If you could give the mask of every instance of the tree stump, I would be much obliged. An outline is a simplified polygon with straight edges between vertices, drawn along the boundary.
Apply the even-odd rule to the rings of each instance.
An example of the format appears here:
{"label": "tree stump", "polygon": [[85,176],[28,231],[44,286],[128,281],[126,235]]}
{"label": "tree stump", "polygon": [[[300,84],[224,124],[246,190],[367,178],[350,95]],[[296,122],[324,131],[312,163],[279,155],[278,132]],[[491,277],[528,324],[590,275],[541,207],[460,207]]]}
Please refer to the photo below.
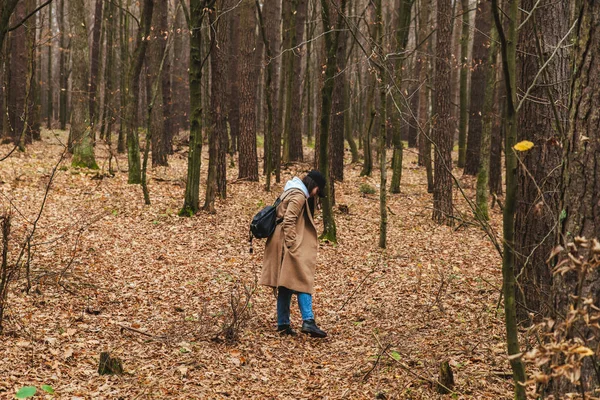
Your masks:
{"label": "tree stump", "polygon": [[445,361],[440,364],[439,378],[438,380],[437,389],[438,393],[442,394],[446,394],[451,393],[451,389],[453,388],[454,384],[454,380],[453,373],[448,361]]}
{"label": "tree stump", "polygon": [[100,357],[98,372],[101,375],[119,375],[123,374],[123,370],[122,361],[118,358],[112,358],[108,352],[101,352]]}

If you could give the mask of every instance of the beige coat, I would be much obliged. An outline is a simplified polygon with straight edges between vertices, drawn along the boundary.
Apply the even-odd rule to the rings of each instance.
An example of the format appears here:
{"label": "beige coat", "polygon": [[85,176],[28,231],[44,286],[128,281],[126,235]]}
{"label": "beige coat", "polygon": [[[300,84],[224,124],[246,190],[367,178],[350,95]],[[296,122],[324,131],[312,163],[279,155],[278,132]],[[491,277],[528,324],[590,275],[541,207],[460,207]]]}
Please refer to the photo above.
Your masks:
{"label": "beige coat", "polygon": [[314,293],[314,277],[318,245],[317,231],[308,205],[307,198],[300,189],[291,189],[282,194],[283,199],[277,209],[277,218],[283,218],[282,222],[278,224],[273,234],[267,239],[260,284],[272,287],[282,286],[295,291],[305,293]]}

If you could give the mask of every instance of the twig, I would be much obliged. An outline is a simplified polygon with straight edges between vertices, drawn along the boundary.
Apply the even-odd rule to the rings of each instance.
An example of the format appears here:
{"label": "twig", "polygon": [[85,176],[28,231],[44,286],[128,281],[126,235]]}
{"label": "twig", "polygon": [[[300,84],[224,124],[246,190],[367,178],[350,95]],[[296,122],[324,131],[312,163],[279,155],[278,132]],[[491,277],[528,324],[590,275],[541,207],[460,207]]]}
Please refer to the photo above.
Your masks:
{"label": "twig", "polygon": [[[436,379],[432,379],[414,372],[414,370],[399,360],[395,358],[390,354],[389,354],[386,349],[385,354],[394,361],[399,364],[399,366],[410,374],[419,379],[424,380],[428,382],[433,385],[438,385],[446,390],[450,393],[455,393],[459,395],[463,394],[447,387]],[[374,336],[381,348],[382,347],[381,343],[378,338],[374,333]]]}
{"label": "twig", "polygon": [[377,366],[380,360],[383,355],[391,346],[391,344],[387,344],[385,348],[382,349],[378,355],[376,360],[374,364],[370,370],[363,376],[363,381],[366,381],[372,372]]}
{"label": "twig", "polygon": [[134,328],[119,324],[121,334],[124,330],[130,331],[149,337],[156,339],[160,339],[163,340],[168,338],[165,336],[156,336],[139,330]]}
{"label": "twig", "polygon": [[[374,265],[367,275],[366,275],[360,283],[356,288],[346,300],[338,310],[337,312],[341,312],[346,305],[353,297],[363,285],[367,278],[375,272],[376,268],[379,264],[379,263],[375,265]],[[380,255],[380,259],[379,262],[381,260],[381,256]]]}

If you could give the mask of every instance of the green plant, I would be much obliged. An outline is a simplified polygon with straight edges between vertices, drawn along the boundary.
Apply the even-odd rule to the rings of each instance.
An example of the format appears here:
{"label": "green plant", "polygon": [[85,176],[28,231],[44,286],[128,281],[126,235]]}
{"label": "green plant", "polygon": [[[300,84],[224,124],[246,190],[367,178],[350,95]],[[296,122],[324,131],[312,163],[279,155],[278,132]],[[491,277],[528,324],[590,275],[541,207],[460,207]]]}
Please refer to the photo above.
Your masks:
{"label": "green plant", "polygon": [[359,188],[360,193],[365,194],[375,194],[376,192],[375,188],[370,185],[367,183],[362,183]]}

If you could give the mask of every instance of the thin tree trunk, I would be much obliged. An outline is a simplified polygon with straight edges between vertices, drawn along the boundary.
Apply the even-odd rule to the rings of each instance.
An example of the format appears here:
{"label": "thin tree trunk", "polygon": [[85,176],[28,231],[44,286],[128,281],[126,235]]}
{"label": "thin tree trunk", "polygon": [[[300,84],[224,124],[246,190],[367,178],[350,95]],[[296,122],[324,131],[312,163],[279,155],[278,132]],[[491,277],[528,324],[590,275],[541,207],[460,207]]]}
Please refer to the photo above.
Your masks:
{"label": "thin tree trunk", "polygon": [[337,181],[343,181],[344,177],[344,126],[345,116],[347,112],[347,103],[345,102],[344,87],[346,80],[346,58],[347,36],[345,31],[339,33],[336,52],[337,68],[337,72],[334,78],[334,88],[332,96],[332,107],[330,145],[330,165],[332,178]]}
{"label": "thin tree trunk", "polygon": [[180,216],[193,216],[199,209],[200,175],[202,147],[202,82],[203,63],[202,46],[202,22],[205,15],[205,0],[190,0],[190,16],[189,27],[191,31],[190,50],[189,84],[190,96],[190,130],[189,147],[187,171],[187,179],[183,206],[179,213]]}
{"label": "thin tree trunk", "polygon": [[98,76],[100,61],[100,40],[103,17],[103,0],[96,0],[94,18],[94,24],[92,32],[92,37],[91,60],[90,66],[91,70],[89,88],[89,111],[90,121],[92,125],[93,134],[95,135],[95,127],[97,123],[97,94]]}
{"label": "thin tree trunk", "polygon": [[[281,37],[281,24],[282,4],[280,0],[266,2],[264,9],[264,21],[266,28],[266,40],[269,44],[272,58],[267,57],[268,64],[272,66],[272,82],[271,86],[267,88],[271,94],[273,125],[270,146],[271,156],[271,168],[269,174],[276,170],[276,178],[278,183],[280,179],[280,158],[282,115],[282,107],[280,94],[281,90],[280,79],[280,65],[287,55],[280,56],[282,40]],[[265,163],[267,157],[265,155]]]}
{"label": "thin tree trunk", "polygon": [[230,153],[232,161],[235,153],[239,150],[240,122],[240,86],[240,71],[242,60],[239,59],[240,49],[240,28],[241,18],[239,14],[241,8],[237,7],[232,11],[233,17],[230,26],[231,31],[229,45],[229,57],[236,59],[236,63],[230,63],[229,68],[230,79],[229,77],[231,94],[229,97],[228,118],[230,129]]}
{"label": "thin tree trunk", "polygon": [[[332,205],[334,201],[332,197],[334,182],[330,179],[329,160],[329,133],[331,117],[332,101],[332,97],[334,86],[334,76],[337,64],[336,57],[339,34],[343,19],[338,17],[338,24],[335,28],[335,33],[332,29],[331,16],[328,0],[321,0],[322,16],[325,43],[327,55],[325,66],[324,82],[322,89],[322,100],[319,139],[319,170],[327,178],[327,182],[325,190],[327,196],[323,198],[323,218],[324,230],[321,238],[333,243],[337,242],[336,227],[333,212]],[[345,10],[346,0],[339,0],[338,6],[343,14]]]}
{"label": "thin tree trunk", "polygon": [[214,202],[218,193],[225,193],[225,182],[218,181],[225,178],[224,171],[219,171],[223,166],[226,173],[225,148],[221,147],[223,143],[222,136],[227,135],[226,116],[224,112],[225,96],[224,86],[227,78],[226,70],[221,66],[225,64],[225,54],[223,50],[224,42],[219,41],[222,39],[226,40],[228,27],[227,15],[221,12],[231,6],[225,1],[220,1],[214,11],[209,14],[210,29],[211,35],[217,35],[211,42],[211,128],[209,132],[209,162],[205,201],[203,209],[211,213],[215,212]]}
{"label": "thin tree trunk", "polygon": [[150,134],[152,139],[152,166],[168,166],[169,140],[169,132],[166,125],[166,121],[169,116],[168,104],[169,94],[165,94],[163,90],[170,90],[170,84],[165,85],[162,74],[168,76],[167,60],[163,63],[162,61],[169,35],[168,30],[168,1],[158,1],[154,8],[152,19],[152,28],[147,59],[148,73],[147,77],[148,81],[146,86],[149,88],[149,97],[153,97],[152,86],[156,79],[160,79],[160,84],[157,88],[158,92],[152,108],[152,118],[149,126],[151,130]]}
{"label": "thin tree trunk", "polygon": [[502,68],[498,68],[497,88],[495,96],[495,102],[498,106],[498,112],[494,115],[494,119],[492,127],[492,132],[490,154],[490,162],[489,185],[490,194],[495,195],[500,195],[503,193],[502,174],[502,147],[505,135],[505,125],[504,121],[506,107],[505,90],[505,86],[503,82]]}
{"label": "thin tree trunk", "polygon": [[255,125],[256,127],[256,110],[255,106],[256,98],[256,87],[258,75],[258,69],[254,62],[255,40],[255,6],[253,0],[242,0],[240,12],[241,12],[239,32],[240,40],[240,97],[239,101],[240,109],[239,158],[239,171],[238,178],[254,181],[258,181],[258,166]]}
{"label": "thin tree trunk", "polygon": [[434,179],[433,196],[433,220],[439,223],[453,224],[452,179],[452,161],[451,154],[453,145],[454,121],[451,116],[451,107],[450,100],[451,91],[450,87],[451,69],[450,48],[452,28],[451,19],[451,8],[450,0],[438,0],[437,23],[436,64],[434,80],[435,88],[435,110],[436,118],[433,131],[433,138],[435,145]]}
{"label": "thin tree trunk", "polygon": [[[488,208],[490,155],[492,131],[495,117],[495,96],[496,76],[497,44],[498,36],[495,27],[489,26],[490,37],[489,44],[489,48],[485,65],[485,88],[482,114],[483,118],[481,137],[480,164],[477,178],[476,197],[477,211],[483,220],[489,220]],[[481,4],[482,9],[488,6],[487,2]],[[473,73],[473,82],[475,82],[475,73]],[[469,124],[470,128],[474,125]],[[469,138],[471,137],[471,133],[469,133]],[[478,66],[480,69],[483,65]]]}
{"label": "thin tree trunk", "polygon": [[[380,121],[379,136],[380,176],[380,223],[379,248],[386,248],[387,232],[387,183],[386,150],[386,141],[387,119],[386,107],[387,96],[386,73],[385,64],[380,64],[378,71],[378,75],[380,94],[379,123]],[[376,5],[376,23],[378,27],[376,39],[379,50],[383,52],[383,37],[385,32],[384,23],[382,12],[382,0],[377,0]],[[386,62],[382,56],[379,60],[380,63]]]}
{"label": "thin tree trunk", "polygon": [[[429,108],[429,104],[427,95],[428,87],[429,57],[419,52],[416,61],[416,62],[421,65],[420,69],[419,82],[420,87],[419,92],[419,100],[418,119],[421,129],[428,132]],[[429,51],[431,40],[428,36],[430,32],[430,23],[429,18],[430,14],[431,0],[421,0],[419,9],[418,20],[419,31],[418,38],[420,42],[426,41],[422,44],[424,51]],[[425,146],[429,136],[420,131],[418,138],[419,146],[418,165],[425,166]]]}
{"label": "thin tree trunk", "polygon": [[274,67],[271,61],[273,56],[270,43],[266,33],[264,21],[259,2],[256,0],[256,7],[259,20],[259,24],[260,34],[264,44],[265,50],[266,67],[265,86],[266,84],[265,93],[267,110],[266,126],[264,143],[265,143],[264,155],[265,159],[266,185],[266,191],[270,192],[271,188],[272,154],[271,147],[273,140],[273,119],[274,115],[272,102],[275,92],[272,83],[273,83]]}
{"label": "thin tree trunk", "polygon": [[60,88],[59,95],[59,115],[60,129],[65,131],[67,122],[67,94],[68,86],[67,57],[68,47],[66,41],[67,31],[66,33],[65,14],[64,6],[65,0],[60,0],[58,13],[59,43],[59,84]]}
{"label": "thin tree trunk", "polygon": [[85,23],[85,9],[84,0],[69,0],[69,12],[70,24],[72,28],[71,46],[73,59],[72,64],[72,98],[71,135],[73,146],[73,154],[72,165],[75,166],[91,168],[99,168],[95,162],[93,140],[89,122],[89,104],[88,89],[89,77],[88,60],[89,58],[87,36],[87,29]]}
{"label": "thin tree trunk", "polygon": [[[26,128],[24,123],[24,119],[27,109],[26,105],[29,101],[26,91],[28,70],[28,58],[27,39],[28,33],[25,26],[21,26],[9,33],[7,49],[7,53],[10,57],[7,64],[7,99],[6,103],[7,113],[7,126],[8,138],[15,144],[20,144]],[[26,1],[20,1],[15,8],[12,21],[18,21],[23,19],[27,14]]]}
{"label": "thin tree trunk", "polygon": [[469,90],[468,86],[469,68],[468,56],[469,50],[469,35],[470,31],[469,16],[469,0],[461,0],[462,23],[461,30],[460,47],[461,51],[460,68],[460,109],[458,149],[458,161],[457,166],[462,169],[465,165],[469,107]]}
{"label": "thin tree trunk", "polygon": [[468,138],[467,137],[466,156],[464,170],[464,175],[477,175],[480,164],[480,152],[483,120],[486,116],[483,112],[484,102],[484,98],[486,91],[485,80],[486,82],[486,72],[489,67],[486,61],[488,52],[489,42],[487,35],[490,31],[491,19],[491,13],[490,6],[488,1],[482,1],[478,6],[475,22],[475,27],[472,62],[469,65],[472,71],[471,76],[471,95],[469,107]]}
{"label": "thin tree trunk", "polygon": [[520,348],[518,338],[515,293],[515,253],[514,249],[515,241],[515,218],[517,187],[517,161],[514,147],[517,138],[516,87],[516,49],[519,0],[510,1],[510,10],[507,17],[508,23],[508,36],[505,37],[498,10],[497,0],[492,0],[492,7],[496,26],[498,30],[501,46],[506,93],[506,118],[508,126],[505,142],[506,188],[505,204],[503,214],[503,237],[504,241],[502,267],[504,300],[507,349],[512,370],[515,389],[515,400],[526,400],[525,386],[526,378],[525,368],[520,356]]}
{"label": "thin tree trunk", "polygon": [[[390,193],[400,193],[400,186],[402,174],[403,152],[403,144],[401,138],[400,119],[399,116],[393,119],[394,123],[393,136],[393,147],[394,145],[392,164],[393,171],[390,189]],[[414,0],[401,0],[401,4],[399,13],[397,30],[396,34],[397,52],[402,53],[405,51],[408,41],[411,17],[411,11]],[[403,76],[404,58],[402,58],[396,63],[395,74],[396,88],[392,91],[395,98],[395,103],[399,106],[403,104],[402,98],[402,94],[398,93],[398,89],[402,86]],[[413,97],[419,99],[416,95]]]}
{"label": "thin tree trunk", "polygon": [[[54,40],[50,39],[48,46],[47,60],[47,69],[46,73],[47,79],[47,102],[46,106],[47,121],[46,125],[47,129],[52,129],[53,109],[53,89],[52,66],[53,41]],[[52,10],[52,2],[48,6],[48,27],[50,38],[54,38],[53,37]],[[0,130],[1,133],[1,127]]]}
{"label": "thin tree trunk", "polygon": [[139,120],[138,116],[139,110],[139,100],[142,96],[140,92],[140,77],[145,57],[148,41],[144,40],[150,33],[151,24],[154,4],[154,0],[144,0],[142,15],[136,48],[133,55],[133,62],[129,69],[128,79],[129,83],[126,94],[127,98],[127,105],[125,117],[128,119],[127,133],[128,173],[128,184],[137,184],[141,183],[141,176],[140,153],[138,129]]}

